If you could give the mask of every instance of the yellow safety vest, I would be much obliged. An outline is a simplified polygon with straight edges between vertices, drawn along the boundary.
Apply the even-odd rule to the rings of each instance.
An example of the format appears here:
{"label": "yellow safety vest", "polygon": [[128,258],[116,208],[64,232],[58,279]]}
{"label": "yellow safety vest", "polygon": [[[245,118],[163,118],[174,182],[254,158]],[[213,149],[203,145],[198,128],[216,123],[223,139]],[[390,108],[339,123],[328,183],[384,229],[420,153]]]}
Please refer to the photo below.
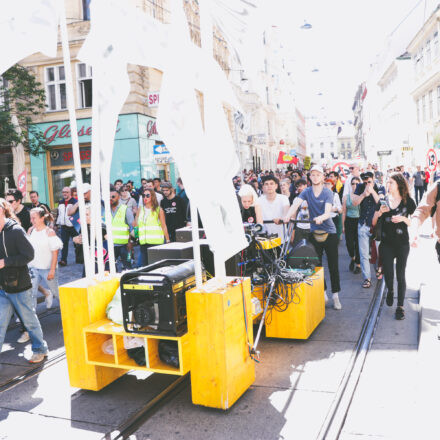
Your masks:
{"label": "yellow safety vest", "polygon": [[113,240],[114,244],[123,245],[128,243],[129,239],[129,227],[126,221],[126,217],[127,205],[121,205],[118,209],[115,215],[112,219],[112,228]]}
{"label": "yellow safety vest", "polygon": [[160,208],[157,208],[156,212],[151,211],[147,218],[145,218],[145,210],[143,205],[140,209],[138,220],[139,236],[139,242],[141,245],[146,244],[164,244],[164,235],[159,218],[159,212]]}

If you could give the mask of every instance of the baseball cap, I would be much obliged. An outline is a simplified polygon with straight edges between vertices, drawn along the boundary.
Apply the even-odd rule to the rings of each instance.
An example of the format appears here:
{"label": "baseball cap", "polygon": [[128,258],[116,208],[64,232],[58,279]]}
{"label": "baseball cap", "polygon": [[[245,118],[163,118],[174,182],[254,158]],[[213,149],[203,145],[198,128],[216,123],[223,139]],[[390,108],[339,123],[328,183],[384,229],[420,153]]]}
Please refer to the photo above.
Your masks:
{"label": "baseball cap", "polygon": [[314,165],[310,170],[310,172],[315,171],[317,171],[323,174],[324,174],[323,168],[322,167],[318,165]]}
{"label": "baseball cap", "polygon": [[371,172],[364,172],[363,174],[362,172],[360,176],[362,180],[368,179],[369,178],[373,178],[374,176],[375,175]]}
{"label": "baseball cap", "polygon": [[88,183],[83,183],[83,193],[86,193],[91,190],[91,185]]}

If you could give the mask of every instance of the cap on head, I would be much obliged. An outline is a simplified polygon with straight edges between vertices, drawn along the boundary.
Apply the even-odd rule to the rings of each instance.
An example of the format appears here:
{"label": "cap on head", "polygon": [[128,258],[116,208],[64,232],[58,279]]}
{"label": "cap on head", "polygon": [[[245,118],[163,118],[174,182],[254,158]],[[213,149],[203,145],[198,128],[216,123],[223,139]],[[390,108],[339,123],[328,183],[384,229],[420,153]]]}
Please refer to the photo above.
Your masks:
{"label": "cap on head", "polygon": [[91,185],[88,183],[84,183],[83,186],[83,193],[86,193],[91,190]]}
{"label": "cap on head", "polygon": [[365,173],[361,173],[361,179],[364,180],[368,179],[369,178],[373,178],[374,176],[375,175],[371,172],[363,172]]}
{"label": "cap on head", "polygon": [[310,170],[310,172],[315,171],[317,171],[323,174],[324,174],[323,168],[322,167],[318,165],[314,165]]}

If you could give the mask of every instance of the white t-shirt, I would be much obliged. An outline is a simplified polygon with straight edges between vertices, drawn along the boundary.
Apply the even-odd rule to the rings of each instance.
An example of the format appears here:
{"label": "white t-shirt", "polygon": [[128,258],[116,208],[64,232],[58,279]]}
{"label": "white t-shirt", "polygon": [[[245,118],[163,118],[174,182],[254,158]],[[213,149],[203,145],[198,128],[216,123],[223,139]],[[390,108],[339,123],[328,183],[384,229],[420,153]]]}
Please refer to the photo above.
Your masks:
{"label": "white t-shirt", "polygon": [[29,264],[29,266],[39,269],[50,269],[52,258],[52,251],[58,250],[62,249],[63,245],[61,241],[57,235],[49,236],[46,228],[40,231],[33,229],[30,235],[29,234],[29,239],[34,249],[34,258]]}
{"label": "white t-shirt", "polygon": [[338,194],[336,193],[334,193],[333,200],[333,205],[332,207],[337,209],[339,211],[337,212],[332,212],[331,215],[332,218],[338,216],[340,211],[342,210],[342,205]]}
{"label": "white t-shirt", "polygon": [[[277,219],[275,218],[282,219],[285,215],[290,205],[288,197],[280,194],[276,194],[276,198],[272,201],[268,200],[265,195],[260,196],[258,200],[261,207],[262,213],[263,221]],[[265,224],[265,226],[269,234],[276,234],[283,239],[283,225]]]}
{"label": "white t-shirt", "polygon": [[[304,200],[300,206],[298,210],[296,219],[299,220],[310,220],[310,217],[308,209],[308,204],[306,200]],[[296,223],[296,227],[300,229],[306,230],[310,230],[310,223]]]}

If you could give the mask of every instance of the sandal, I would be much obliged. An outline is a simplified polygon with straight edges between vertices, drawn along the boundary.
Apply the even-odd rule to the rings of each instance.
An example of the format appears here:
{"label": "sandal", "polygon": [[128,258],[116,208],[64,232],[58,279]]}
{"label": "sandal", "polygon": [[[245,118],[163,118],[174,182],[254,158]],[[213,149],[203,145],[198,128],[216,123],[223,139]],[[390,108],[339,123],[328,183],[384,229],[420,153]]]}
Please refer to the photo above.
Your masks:
{"label": "sandal", "polygon": [[380,268],[376,269],[376,278],[379,280],[381,280],[383,276],[382,270],[383,269]]}
{"label": "sandal", "polygon": [[364,280],[364,281],[362,285],[363,288],[370,288],[371,286],[371,281],[368,279]]}
{"label": "sandal", "polygon": [[405,319],[405,315],[404,308],[402,307],[397,307],[395,313],[395,319],[397,320],[401,320]]}

